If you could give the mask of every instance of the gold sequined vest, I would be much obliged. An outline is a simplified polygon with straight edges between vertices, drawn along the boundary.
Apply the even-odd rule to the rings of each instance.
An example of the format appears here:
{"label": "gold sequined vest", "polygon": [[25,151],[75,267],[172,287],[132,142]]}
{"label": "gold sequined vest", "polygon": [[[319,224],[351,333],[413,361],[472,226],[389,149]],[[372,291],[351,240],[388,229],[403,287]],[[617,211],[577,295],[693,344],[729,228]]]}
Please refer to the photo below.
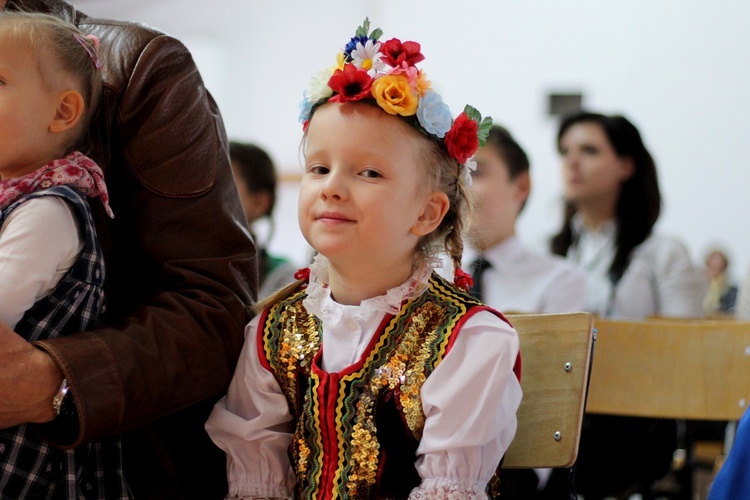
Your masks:
{"label": "gold sequined vest", "polygon": [[301,302],[307,295],[303,289],[268,309],[261,320],[259,351],[264,365],[272,371],[286,396],[296,427],[290,451],[296,478],[296,498],[315,499],[351,498],[406,498],[410,490],[419,485],[420,480],[414,464],[425,421],[420,394],[422,384],[448,352],[465,320],[473,313],[487,309],[469,295],[433,273],[427,291],[405,302],[398,314],[386,316],[360,360],[340,373],[327,373],[321,369],[321,346],[322,325],[314,315],[307,313]]}

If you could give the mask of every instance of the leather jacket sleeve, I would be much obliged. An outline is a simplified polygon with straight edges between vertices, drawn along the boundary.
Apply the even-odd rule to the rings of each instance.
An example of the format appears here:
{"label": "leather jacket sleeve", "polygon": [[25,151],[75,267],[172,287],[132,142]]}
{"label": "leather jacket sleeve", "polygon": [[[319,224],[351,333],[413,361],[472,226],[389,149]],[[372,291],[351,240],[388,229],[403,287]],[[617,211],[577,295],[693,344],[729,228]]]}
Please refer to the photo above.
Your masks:
{"label": "leather jacket sleeve", "polygon": [[79,432],[53,433],[59,445],[72,446],[129,429],[216,396],[226,390],[242,345],[244,327],[251,317],[250,308],[257,289],[255,253],[231,173],[224,128],[218,109],[206,89],[187,49],[179,41],[147,27],[126,23],[89,19],[62,2],[46,0],[42,4],[63,5],[63,10],[85,33],[99,36],[104,90],[100,111],[92,124],[92,156],[104,169],[115,219],[110,220],[95,206],[98,233],[105,255],[107,274],[107,310],[102,324],[92,331],[37,343],[59,363],[72,390],[79,416]]}

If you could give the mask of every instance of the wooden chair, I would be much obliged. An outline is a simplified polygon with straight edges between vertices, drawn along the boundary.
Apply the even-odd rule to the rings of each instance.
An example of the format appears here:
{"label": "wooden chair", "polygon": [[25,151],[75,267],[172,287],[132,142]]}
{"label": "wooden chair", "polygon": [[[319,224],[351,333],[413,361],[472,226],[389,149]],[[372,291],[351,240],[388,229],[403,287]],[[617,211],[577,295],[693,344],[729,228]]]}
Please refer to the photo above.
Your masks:
{"label": "wooden chair", "polygon": [[[676,420],[725,421],[730,422],[723,445],[724,454],[728,453],[733,437],[734,423],[740,419],[750,400],[750,322],[725,319],[691,319],[657,318],[640,321],[597,319],[594,324],[597,331],[596,353],[591,374],[586,413],[672,419]],[[718,463],[721,459],[721,443],[717,443],[718,455],[699,457],[698,450],[712,443],[696,443],[686,442],[687,449],[692,451],[694,459],[706,462],[710,471],[712,461]],[[688,477],[693,477],[694,487],[701,489],[699,477],[699,469],[689,471]]]}
{"label": "wooden chair", "polygon": [[598,332],[596,354],[592,369],[587,406],[587,413],[660,418],[735,421],[740,418],[750,400],[750,322],[722,320],[660,320],[629,321],[598,319],[594,323]]}
{"label": "wooden chair", "polygon": [[541,468],[570,467],[576,460],[587,389],[593,345],[593,317],[588,313],[570,313],[566,314],[511,314],[506,316],[519,334],[522,363],[521,385],[523,390],[523,398],[517,414],[518,424],[516,435],[505,456],[502,468]]}

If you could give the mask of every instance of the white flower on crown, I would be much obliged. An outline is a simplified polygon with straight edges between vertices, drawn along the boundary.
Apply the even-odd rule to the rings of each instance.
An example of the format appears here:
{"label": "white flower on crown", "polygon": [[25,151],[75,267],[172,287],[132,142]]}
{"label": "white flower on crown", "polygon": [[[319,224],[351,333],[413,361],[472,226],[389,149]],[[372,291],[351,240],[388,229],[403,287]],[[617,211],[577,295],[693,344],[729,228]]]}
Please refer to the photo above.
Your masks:
{"label": "white flower on crown", "polygon": [[363,46],[361,42],[358,42],[355,49],[351,52],[350,56],[356,67],[361,68],[366,70],[369,76],[375,78],[386,71],[387,67],[380,59],[381,56],[380,49],[381,44],[369,38]]}
{"label": "white flower on crown", "polygon": [[462,169],[460,174],[461,178],[461,182],[468,188],[472,185],[472,174],[475,170],[476,172],[477,164],[472,157],[463,164],[461,168]]}
{"label": "white flower on crown", "polygon": [[327,84],[336,68],[333,66],[319,70],[311,79],[305,94],[306,99],[314,104],[320,100],[327,99],[332,96],[333,91]]}

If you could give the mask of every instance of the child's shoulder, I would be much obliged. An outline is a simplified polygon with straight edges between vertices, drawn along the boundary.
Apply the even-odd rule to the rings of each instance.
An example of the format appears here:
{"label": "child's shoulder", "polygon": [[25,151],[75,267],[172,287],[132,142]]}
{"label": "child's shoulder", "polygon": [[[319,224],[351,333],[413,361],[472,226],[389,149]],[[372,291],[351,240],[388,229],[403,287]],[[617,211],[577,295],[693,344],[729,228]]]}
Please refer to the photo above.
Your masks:
{"label": "child's shoulder", "polygon": [[428,290],[425,292],[433,298],[431,300],[452,302],[468,309],[477,306],[484,305],[476,298],[470,294],[468,290],[471,284],[471,278],[467,275],[464,277],[459,277],[452,281],[437,272],[433,271],[428,282]]}

